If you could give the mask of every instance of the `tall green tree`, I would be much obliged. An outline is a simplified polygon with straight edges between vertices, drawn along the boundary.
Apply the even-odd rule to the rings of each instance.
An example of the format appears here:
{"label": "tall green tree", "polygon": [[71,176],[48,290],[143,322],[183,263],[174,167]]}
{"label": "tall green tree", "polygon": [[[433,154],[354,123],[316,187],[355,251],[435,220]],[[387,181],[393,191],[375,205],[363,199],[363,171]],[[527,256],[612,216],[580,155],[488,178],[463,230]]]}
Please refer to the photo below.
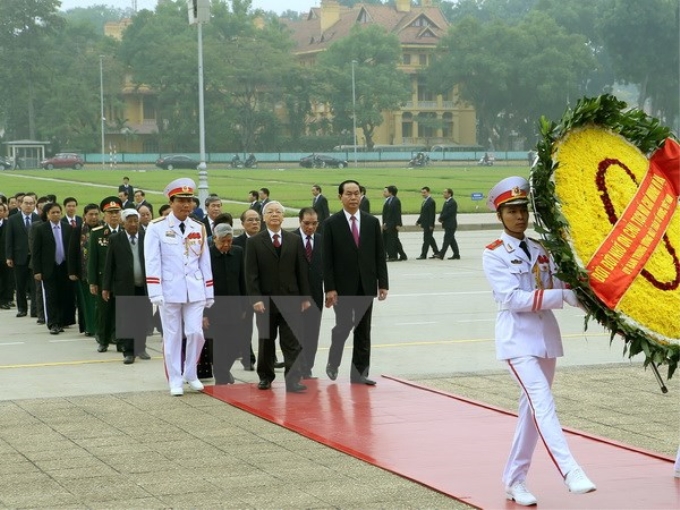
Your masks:
{"label": "tall green tree", "polygon": [[[332,107],[334,132],[351,132],[353,120],[352,115],[356,113],[356,123],[364,133],[366,145],[370,150],[374,145],[373,137],[376,128],[384,122],[383,112],[396,110],[411,97],[411,86],[409,77],[398,68],[401,57],[401,49],[397,36],[388,33],[381,27],[375,25],[363,26],[357,25],[352,28],[349,36],[331,45],[318,59],[319,67],[326,80],[327,89],[320,93],[319,99]],[[354,61],[355,79],[356,112],[353,107],[352,80],[352,61]]]}

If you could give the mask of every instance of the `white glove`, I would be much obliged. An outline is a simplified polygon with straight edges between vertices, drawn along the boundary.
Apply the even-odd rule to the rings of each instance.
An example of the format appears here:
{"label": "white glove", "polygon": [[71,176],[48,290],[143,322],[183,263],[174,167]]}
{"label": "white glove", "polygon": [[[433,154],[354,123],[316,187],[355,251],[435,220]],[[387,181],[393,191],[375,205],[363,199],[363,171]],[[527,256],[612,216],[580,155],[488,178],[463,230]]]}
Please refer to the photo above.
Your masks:
{"label": "white glove", "polygon": [[205,308],[211,308],[214,304],[214,299],[209,299],[211,298],[207,299],[206,298],[205,304]]}
{"label": "white glove", "polygon": [[570,305],[574,307],[579,307],[580,305],[579,301],[576,294],[573,290],[562,290],[563,297],[563,301],[567,302]]}
{"label": "white glove", "polygon": [[164,299],[162,295],[158,295],[160,296],[151,297],[150,300],[150,302],[154,305],[161,307],[164,305]]}

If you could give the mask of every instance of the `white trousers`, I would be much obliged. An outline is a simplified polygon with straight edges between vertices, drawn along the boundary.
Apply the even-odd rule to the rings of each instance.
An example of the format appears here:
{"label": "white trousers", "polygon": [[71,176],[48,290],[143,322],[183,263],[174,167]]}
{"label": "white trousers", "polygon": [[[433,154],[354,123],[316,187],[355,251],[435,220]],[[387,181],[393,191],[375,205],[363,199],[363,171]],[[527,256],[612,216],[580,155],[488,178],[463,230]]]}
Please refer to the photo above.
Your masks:
{"label": "white trousers", "polygon": [[[188,381],[197,380],[197,364],[205,341],[202,326],[202,319],[204,307],[204,301],[188,303],[165,303],[160,309],[160,313],[163,330],[163,351],[166,375],[171,389],[183,387],[183,379]],[[183,335],[187,338],[184,367],[182,367],[182,341]]]}
{"label": "white trousers", "polygon": [[521,390],[517,425],[509,458],[503,472],[503,483],[508,487],[517,482],[523,482],[526,478],[539,436],[545,446],[551,459],[558,469],[562,478],[578,465],[571,454],[557,416],[551,389],[555,371],[556,359],[527,356],[507,360],[510,372],[517,381]]}

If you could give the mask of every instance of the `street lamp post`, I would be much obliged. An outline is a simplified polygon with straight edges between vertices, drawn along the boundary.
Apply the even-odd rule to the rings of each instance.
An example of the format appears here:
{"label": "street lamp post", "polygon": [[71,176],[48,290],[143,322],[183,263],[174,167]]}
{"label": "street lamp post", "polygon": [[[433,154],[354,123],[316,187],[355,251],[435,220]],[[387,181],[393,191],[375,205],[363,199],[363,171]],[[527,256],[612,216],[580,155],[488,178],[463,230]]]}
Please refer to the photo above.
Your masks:
{"label": "street lamp post", "polygon": [[202,205],[209,193],[207,168],[205,150],[205,132],[204,109],[204,90],[203,67],[203,47],[202,26],[210,19],[210,0],[187,0],[189,19],[189,24],[197,24],[198,40],[198,64],[199,120],[199,138],[200,162],[198,166],[198,171],[199,178],[198,189],[199,199]]}
{"label": "street lamp post", "polygon": [[105,128],[104,105],[104,99],[103,76],[103,55],[100,55],[100,107],[101,129],[101,147],[102,169],[105,170]]}
{"label": "street lamp post", "polygon": [[355,65],[357,64],[357,60],[352,60],[351,63],[352,94],[353,116],[353,136],[354,158],[354,163],[355,169],[358,165],[357,162],[357,137],[356,114],[356,92],[355,69]]}

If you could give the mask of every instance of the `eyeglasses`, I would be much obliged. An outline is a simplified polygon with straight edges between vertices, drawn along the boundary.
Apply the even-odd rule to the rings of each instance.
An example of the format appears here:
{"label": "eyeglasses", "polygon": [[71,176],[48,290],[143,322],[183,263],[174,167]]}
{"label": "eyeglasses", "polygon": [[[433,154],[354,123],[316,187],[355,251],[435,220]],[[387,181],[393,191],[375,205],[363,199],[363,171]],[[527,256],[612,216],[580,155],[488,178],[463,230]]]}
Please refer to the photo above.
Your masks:
{"label": "eyeglasses", "polygon": [[306,226],[316,226],[320,223],[317,221],[302,221],[302,224]]}

